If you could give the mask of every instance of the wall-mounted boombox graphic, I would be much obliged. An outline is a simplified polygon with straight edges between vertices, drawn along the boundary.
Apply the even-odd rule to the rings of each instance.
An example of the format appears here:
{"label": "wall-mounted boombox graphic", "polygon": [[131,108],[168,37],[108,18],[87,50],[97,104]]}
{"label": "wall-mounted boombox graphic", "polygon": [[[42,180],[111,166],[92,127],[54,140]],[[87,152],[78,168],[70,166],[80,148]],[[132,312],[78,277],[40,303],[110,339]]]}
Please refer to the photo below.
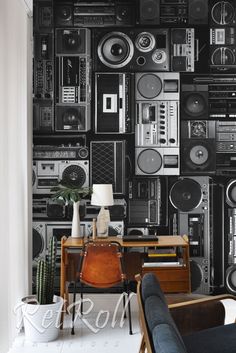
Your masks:
{"label": "wall-mounted boombox graphic", "polygon": [[[46,254],[51,236],[56,236],[58,249],[57,253],[60,257],[61,240],[62,236],[71,236],[71,222],[67,222],[35,221],[33,223],[33,231],[32,235],[33,235],[32,243],[33,255],[32,253],[33,261],[33,265],[35,265],[37,260],[38,259]],[[119,235],[124,236],[124,221],[117,221],[115,222],[109,222],[109,235],[115,236]],[[81,237],[88,236],[92,235],[92,222],[80,222],[80,233]]]}
{"label": "wall-mounted boombox graphic", "polygon": [[34,23],[34,31],[42,31],[46,32],[48,31],[50,32],[53,25],[53,10],[52,1],[34,1],[33,3]]}
{"label": "wall-mounted boombox graphic", "polygon": [[133,100],[132,98],[134,89],[133,84],[134,79],[132,74],[124,73],[95,73],[95,133],[129,133],[133,132],[133,118],[134,114],[133,109]]}
{"label": "wall-mounted boombox graphic", "polygon": [[89,153],[88,148],[85,146],[81,146],[79,142],[75,145],[42,145],[35,145],[33,148],[33,159],[36,160],[46,160],[50,159],[55,160],[79,160],[88,159]]}
{"label": "wall-mounted boombox graphic", "polygon": [[34,98],[39,99],[53,99],[53,78],[54,74],[53,55],[53,35],[50,33],[35,34],[34,39],[34,93]]}
{"label": "wall-mounted boombox graphic", "polygon": [[63,202],[60,202],[56,200],[55,201],[47,197],[43,197],[37,198],[33,197],[33,218],[38,219],[65,219],[67,215],[66,212],[66,207]]}
{"label": "wall-mounted boombox graphic", "polygon": [[[226,262],[227,267],[226,272],[226,286],[227,290],[234,294],[236,294],[236,282],[235,278],[236,270],[236,220],[236,208],[231,208],[229,209],[228,210],[228,232],[227,236],[228,242],[226,249],[227,255],[226,253],[227,264]],[[234,194],[235,192],[235,180],[233,181],[234,185]],[[233,205],[236,205],[235,201]]]}
{"label": "wall-mounted boombox graphic", "polygon": [[119,31],[97,30],[94,34],[94,63],[96,71],[118,70],[127,71],[169,71],[170,67],[169,58],[169,29],[152,29],[147,31],[146,29],[131,29],[133,30]]}
{"label": "wall-mounted boombox graphic", "polygon": [[[48,247],[49,245],[49,241],[52,236],[56,236],[57,240],[57,245],[58,249],[57,253],[60,257],[61,239],[64,236],[71,236],[71,222],[61,222],[55,221],[57,222],[45,221],[47,222],[41,221],[33,221],[33,237],[32,242],[33,256],[33,265],[35,265],[38,259],[43,256],[47,254]],[[88,222],[80,222],[80,234],[83,238],[87,233]]]}
{"label": "wall-mounted boombox graphic", "polygon": [[179,73],[137,73],[135,76],[135,94],[137,117],[135,129],[136,159],[136,175],[179,175]]}
{"label": "wall-mounted boombox graphic", "polygon": [[217,0],[209,0],[210,9],[210,22],[211,26],[234,26],[236,22],[235,15],[236,13],[234,0],[221,1]]}
{"label": "wall-mounted boombox graphic", "polygon": [[[112,221],[109,223],[108,232],[109,236],[123,236],[124,234],[124,222],[122,221]],[[92,236],[93,232],[93,226],[91,222],[89,223],[88,221],[87,230],[87,234],[88,236]]]}
{"label": "wall-mounted boombox graphic", "polygon": [[89,160],[73,161],[66,161],[62,160],[58,161],[48,160],[44,160],[42,161],[38,160],[34,162],[33,169],[33,194],[51,194],[51,188],[58,185],[58,181],[62,179],[65,184],[70,184],[79,187],[89,187]]}
{"label": "wall-mounted boombox graphic", "polygon": [[53,115],[53,103],[54,73],[54,63],[53,56],[54,52],[53,47],[53,33],[37,33],[34,37],[34,55],[33,90],[33,95],[34,99],[33,110],[33,130],[36,132],[45,133],[53,131],[54,126]]}
{"label": "wall-mounted boombox graphic", "polygon": [[236,172],[236,121],[216,121],[216,152],[217,152],[216,156],[217,172],[220,174],[225,174],[223,173],[230,174]]}
{"label": "wall-mounted boombox graphic", "polygon": [[225,234],[225,252],[226,268],[227,266],[226,273],[226,287],[231,293],[236,294],[236,282],[235,278],[236,268],[236,179],[230,179],[227,184],[225,190],[225,194],[226,206],[227,214],[225,214],[227,218],[227,234]]}
{"label": "wall-mounted boombox graphic", "polygon": [[228,70],[235,69],[236,63],[236,52],[235,48],[236,40],[235,19],[235,15],[236,11],[234,1],[211,1],[211,24],[212,28],[210,28],[210,66],[212,70],[217,71],[224,71]]}
{"label": "wall-mounted boombox graphic", "polygon": [[208,0],[171,0],[173,1],[165,0],[139,0],[139,23],[143,25],[152,25],[165,24],[174,26],[177,25],[184,25],[189,24],[200,25],[208,23]]}
{"label": "wall-mounted boombox graphic", "polygon": [[49,133],[53,131],[54,129],[54,113],[53,104],[51,100],[34,100],[33,107],[33,131],[36,133]]}
{"label": "wall-mounted boombox graphic", "polygon": [[159,177],[155,178],[136,178],[129,182],[128,188],[129,194],[128,220],[129,224],[134,224],[138,225],[142,224],[153,225],[151,224],[158,225],[165,223],[165,206],[162,202],[163,197],[164,198],[166,186],[166,181],[164,180],[161,181]]}
{"label": "wall-mounted boombox graphic", "polygon": [[177,210],[178,224],[178,234],[185,234],[189,235],[191,266],[191,284],[192,292],[209,293],[211,292],[211,264],[210,241],[212,235],[210,229],[211,186],[209,177],[200,176],[198,177],[192,177],[180,178],[176,180],[170,185],[169,198],[172,205]]}
{"label": "wall-mounted boombox graphic", "polygon": [[[39,220],[39,219],[58,220],[64,219],[65,220],[72,220],[73,210],[72,204],[65,206],[64,203],[56,200],[52,200],[50,197],[46,197],[41,195],[34,195],[33,202],[33,218]],[[100,212],[100,207],[91,205],[90,200],[85,200],[81,200],[79,209],[80,219],[83,221],[91,221],[98,216],[99,210]],[[126,211],[127,205],[125,199],[114,199],[114,205],[109,207],[111,221],[117,221],[124,220],[126,216]]]}
{"label": "wall-mounted boombox graphic", "polygon": [[124,2],[118,1],[114,2],[102,1],[98,1],[88,2],[82,1],[74,3],[68,1],[63,3],[56,2],[55,7],[55,18],[56,26],[60,26],[65,27],[69,26],[90,27],[118,26],[129,26],[134,25],[135,21],[135,3],[126,1]]}
{"label": "wall-mounted boombox graphic", "polygon": [[209,174],[214,174],[216,170],[216,152],[215,129],[215,121],[197,120],[191,120],[187,121],[181,121],[181,174],[198,174],[202,175]]}
{"label": "wall-mounted boombox graphic", "polygon": [[[126,216],[126,212],[127,204],[125,200],[126,199],[114,199],[114,204],[113,206],[109,206],[108,208],[110,212],[110,217],[111,221],[117,221],[124,220]],[[91,204],[90,200],[82,200],[81,203],[84,208],[84,213],[81,219],[88,221],[92,221],[95,217],[96,219],[100,210],[100,207],[92,205]]]}
{"label": "wall-mounted boombox graphic", "polygon": [[181,116],[182,119],[208,119],[221,120],[234,119],[236,116],[236,76],[232,74],[225,74],[220,75],[212,74],[213,75],[197,76],[191,79],[192,83],[183,83],[181,86],[182,107]]}
{"label": "wall-mounted boombox graphic", "polygon": [[65,131],[69,132],[82,131],[88,131],[90,128],[90,119],[91,83],[91,72],[90,68],[91,64],[90,53],[91,50],[90,45],[90,31],[87,29],[81,28],[79,29],[57,29],[56,34],[56,67],[57,71],[56,94],[55,128],[56,131]]}
{"label": "wall-mounted boombox graphic", "polygon": [[236,29],[232,27],[226,28],[210,28],[210,66],[212,70],[217,71],[226,71],[230,70],[235,69],[236,65],[236,51],[235,47],[236,41]]}
{"label": "wall-mounted boombox graphic", "polygon": [[193,28],[176,28],[171,30],[171,65],[172,71],[183,72],[194,72],[195,52],[195,33]]}
{"label": "wall-mounted boombox graphic", "polygon": [[113,184],[113,194],[125,194],[125,167],[126,145],[126,141],[91,141],[90,146],[90,176],[91,184]]}

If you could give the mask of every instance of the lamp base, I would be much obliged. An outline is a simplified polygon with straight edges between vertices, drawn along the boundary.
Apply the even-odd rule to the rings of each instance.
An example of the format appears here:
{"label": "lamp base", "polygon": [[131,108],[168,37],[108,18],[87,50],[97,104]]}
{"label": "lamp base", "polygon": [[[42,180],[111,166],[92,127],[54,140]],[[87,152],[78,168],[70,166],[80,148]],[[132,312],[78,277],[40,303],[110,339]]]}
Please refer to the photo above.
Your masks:
{"label": "lamp base", "polygon": [[110,213],[108,209],[104,209],[104,207],[101,207],[100,211],[97,217],[97,237],[105,238],[108,237],[108,232],[110,220]]}

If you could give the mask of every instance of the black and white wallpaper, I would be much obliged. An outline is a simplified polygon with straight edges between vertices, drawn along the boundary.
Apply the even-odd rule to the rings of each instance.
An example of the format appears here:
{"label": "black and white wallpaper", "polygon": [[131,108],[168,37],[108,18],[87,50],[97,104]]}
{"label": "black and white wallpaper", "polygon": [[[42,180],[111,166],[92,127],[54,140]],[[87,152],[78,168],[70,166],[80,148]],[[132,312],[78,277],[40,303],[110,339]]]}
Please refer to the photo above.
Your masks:
{"label": "black and white wallpaper", "polygon": [[[188,234],[190,242],[192,292],[209,294],[229,291],[236,294],[236,125],[236,1],[193,0],[80,1],[34,0],[33,117],[34,136],[33,163],[33,256],[35,261],[39,255],[45,253],[50,235],[70,234],[72,209],[51,200],[50,190],[60,179],[81,186],[88,186],[97,183],[113,183],[115,205],[110,208],[111,216],[110,235],[138,234]],[[89,199],[81,202],[80,213],[82,234],[91,234],[91,220],[100,210],[90,205]]]}

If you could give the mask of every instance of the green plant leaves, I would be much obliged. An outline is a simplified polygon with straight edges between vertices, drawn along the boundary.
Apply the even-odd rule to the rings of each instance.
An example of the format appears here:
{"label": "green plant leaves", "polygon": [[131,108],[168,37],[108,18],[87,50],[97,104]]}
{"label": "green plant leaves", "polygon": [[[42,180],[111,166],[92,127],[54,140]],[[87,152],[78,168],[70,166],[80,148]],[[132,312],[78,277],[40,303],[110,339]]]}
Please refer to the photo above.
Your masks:
{"label": "green plant leaves", "polygon": [[80,201],[83,198],[87,196],[92,194],[92,188],[89,187],[79,188],[72,185],[68,185],[62,184],[64,183],[60,181],[58,185],[58,186],[52,188],[51,191],[56,193],[52,194],[52,199],[57,200],[62,200],[66,204]]}

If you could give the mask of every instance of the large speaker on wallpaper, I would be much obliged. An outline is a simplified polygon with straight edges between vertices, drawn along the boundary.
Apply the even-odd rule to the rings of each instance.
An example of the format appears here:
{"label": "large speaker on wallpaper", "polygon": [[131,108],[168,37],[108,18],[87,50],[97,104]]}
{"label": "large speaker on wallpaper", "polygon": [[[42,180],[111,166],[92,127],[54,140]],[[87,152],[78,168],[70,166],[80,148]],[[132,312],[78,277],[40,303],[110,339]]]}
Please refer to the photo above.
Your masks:
{"label": "large speaker on wallpaper", "polygon": [[232,26],[234,25],[236,20],[235,15],[235,5],[234,0],[230,0],[226,1],[211,1],[211,7],[210,11],[211,19],[211,23],[212,25],[223,26]]}
{"label": "large speaker on wallpaper", "polygon": [[139,20],[140,24],[145,25],[158,25],[160,22],[160,0],[139,0]]}
{"label": "large speaker on wallpaper", "polygon": [[204,84],[182,84],[181,89],[181,108],[182,106],[181,113],[181,119],[187,119],[185,120],[194,119],[208,119],[208,85]]}
{"label": "large speaker on wallpaper", "polygon": [[190,256],[191,260],[190,264],[191,274],[191,285],[192,292],[204,293],[207,294],[211,292],[210,249],[210,221],[211,199],[210,178],[206,176],[189,177],[183,178],[179,178],[170,185],[169,198],[172,205],[177,210],[178,224],[178,234],[188,234],[190,246]]}
{"label": "large speaker on wallpaper", "polygon": [[139,147],[135,149],[135,175],[145,175],[149,176],[158,175],[179,175],[179,148],[151,148]]}
{"label": "large speaker on wallpaper", "polygon": [[214,174],[216,170],[216,158],[215,143],[215,139],[197,140],[185,139],[181,139],[181,172],[184,174]]}
{"label": "large speaker on wallpaper", "polygon": [[97,30],[94,34],[94,65],[95,71],[121,70],[128,71],[169,71],[169,29],[164,28],[152,28],[147,30],[147,28],[133,28],[131,29],[124,29],[121,31],[113,31],[106,29]]}
{"label": "large speaker on wallpaper", "polygon": [[194,70],[195,61],[197,54],[195,51],[195,28],[171,28],[171,59],[172,71],[181,72],[193,72]]}
{"label": "large speaker on wallpaper", "polygon": [[189,0],[188,8],[189,24],[192,25],[200,25],[207,24],[208,22],[208,0]]}
{"label": "large speaker on wallpaper", "polygon": [[125,141],[91,141],[90,146],[90,156],[91,166],[90,170],[91,180],[91,184],[113,184],[113,192],[116,194],[125,194]]}
{"label": "large speaker on wallpaper", "polygon": [[215,130],[215,121],[193,120],[187,121],[182,121],[181,126],[181,172],[184,174],[214,174],[216,170],[216,153]]}

